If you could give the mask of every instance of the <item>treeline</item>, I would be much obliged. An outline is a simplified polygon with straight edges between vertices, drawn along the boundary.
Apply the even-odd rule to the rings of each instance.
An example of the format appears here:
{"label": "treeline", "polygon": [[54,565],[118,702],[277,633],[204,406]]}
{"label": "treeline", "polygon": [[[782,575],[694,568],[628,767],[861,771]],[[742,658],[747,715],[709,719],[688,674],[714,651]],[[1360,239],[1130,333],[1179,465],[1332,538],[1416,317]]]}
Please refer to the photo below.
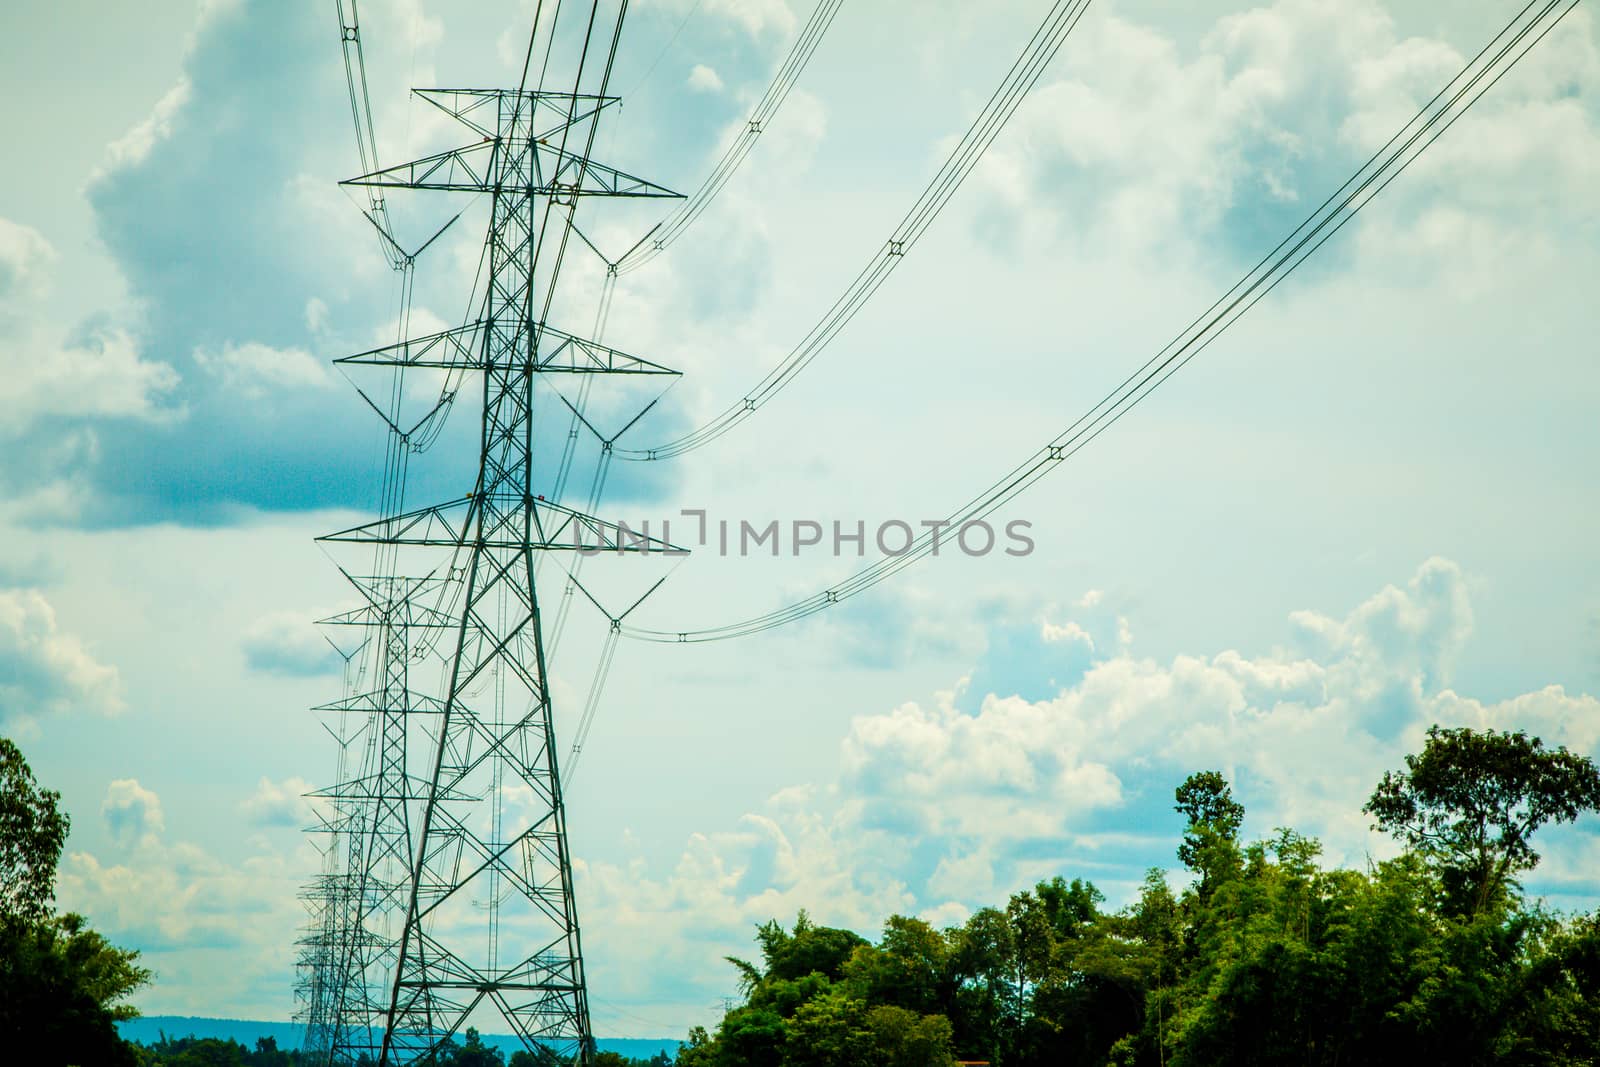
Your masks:
{"label": "treeline", "polygon": [[[281,1050],[272,1037],[258,1038],[253,1049],[233,1040],[188,1037],[175,1039],[164,1037],[151,1045],[135,1045],[139,1067],[325,1067],[327,1054],[315,1055],[295,1050]],[[452,1038],[439,1047],[429,1062],[432,1067],[554,1067],[558,1062],[552,1054],[543,1056],[524,1050],[515,1051],[508,1059],[502,1051],[485,1043],[476,1029],[468,1028],[459,1040]],[[663,1053],[651,1059],[628,1058],[614,1052],[600,1051],[590,1061],[591,1067],[671,1067],[672,1058]],[[371,1064],[371,1058],[363,1055],[357,1064]]]}
{"label": "treeline", "polygon": [[1134,905],[1112,912],[1092,883],[1054,878],[942,931],[916,918],[892,916],[877,943],[800,917],[791,930],[771,921],[758,929],[759,963],[729,959],[741,976],[743,999],[712,1032],[697,1027],[679,1052],[678,1067],[949,1067],[953,1060],[987,1061],[1002,1067],[1268,1065],[1363,1065],[1401,1063],[1584,1065],[1600,1064],[1600,925],[1595,914],[1562,916],[1524,898],[1517,878],[1540,860],[1530,841],[1538,827],[1600,809],[1600,774],[1591,761],[1520,734],[1435,729],[1420,752],[1380,782],[1362,811],[1407,846],[1404,855],[1361,871],[1321,867],[1319,843],[1288,828],[1249,844],[1239,839],[1244,812],[1220,773],[1192,774],[1176,791],[1176,809],[1188,818],[1176,855],[1188,873],[1184,889],[1174,892],[1164,871],[1151,870]]}

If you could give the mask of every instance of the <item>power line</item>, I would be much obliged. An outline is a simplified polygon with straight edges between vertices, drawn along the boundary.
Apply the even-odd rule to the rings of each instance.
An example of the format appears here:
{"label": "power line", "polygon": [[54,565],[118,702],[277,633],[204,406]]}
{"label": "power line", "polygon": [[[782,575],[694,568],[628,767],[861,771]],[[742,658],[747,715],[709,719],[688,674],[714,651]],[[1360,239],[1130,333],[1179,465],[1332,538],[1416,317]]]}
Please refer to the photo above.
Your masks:
{"label": "power line", "polygon": [[[610,260],[574,225],[573,230],[607,266],[596,320],[595,340],[601,340],[618,276],[643,265],[670,245],[707,207],[739,167],[786,98],[830,26],[844,0],[820,0],[742,130],[701,185],[679,209],[656,224],[617,260]],[[580,388],[555,481],[552,499],[561,500],[575,455],[576,441],[587,405],[590,383],[587,378]],[[646,81],[701,4],[696,0],[631,93]],[[559,638],[572,591],[570,584],[563,599],[552,643]],[[603,474],[597,469],[596,485],[603,483]]]}
{"label": "power line", "polygon": [[[912,207],[882,252],[796,352],[787,369],[780,367],[763,384],[763,398],[782,388],[863,305],[953,194],[1037,80],[1086,9],[1090,0],[1061,0],[1048,13],[945,164]],[[602,647],[602,668],[594,675],[571,759],[579,757],[607,681],[622,620],[614,619]],[[835,13],[820,4],[786,64],[795,77]],[[655,458],[640,451],[616,448],[615,441],[617,436],[602,440],[587,511],[596,511],[612,457]],[[580,556],[569,570],[551,633],[550,646],[552,655],[565,630],[583,562]],[[701,189],[711,191],[692,212],[693,199],[677,217],[682,223],[664,235],[669,242],[704,209],[704,202],[723,184],[740,158],[730,149],[731,167],[718,169]],[[704,439],[711,440],[755,409],[748,400],[733,411],[729,422]],[[746,152],[763,127],[754,118],[741,138]],[[580,395],[569,431],[569,444],[581,421],[585,395]],[[768,89],[774,111],[788,87]],[[565,452],[558,482],[563,485],[571,448]],[[651,237],[650,233],[618,262],[627,261]],[[607,263],[607,283],[615,281],[617,264]],[[659,237],[650,243],[654,255],[666,245]],[[601,314],[609,312],[609,297],[603,289]],[[785,80],[782,69],[775,87]]]}
{"label": "power line", "polygon": [[658,51],[655,57],[638,81],[623,95],[625,99],[633,96],[648,82],[661,62],[676,43],[682,32],[701,7],[704,0],[694,0],[694,2],[679,21],[672,33]]}
{"label": "power line", "polygon": [[1191,324],[1056,437],[913,542],[903,554],[883,558],[828,589],[768,613],[715,627],[674,631],[623,626],[624,637],[663,643],[698,643],[743,637],[798,621],[861,593],[933,552],[941,528],[955,529],[991,514],[1090,443],[1200,353],[1327,242],[1471,108],[1575,7],[1579,0],[1533,0],[1517,15],[1380,149],[1305,220]]}
{"label": "power line", "polygon": [[[349,12],[347,18],[344,0],[334,0],[341,33],[341,46],[350,106],[363,173],[369,173],[380,169],[378,158],[359,19],[358,0],[349,0]],[[369,217],[382,235],[392,239],[380,242],[385,258],[395,270],[402,269],[403,262],[393,246],[391,228],[381,190],[368,188]]]}
{"label": "power line", "polygon": [[622,274],[641,268],[664,251],[698,219],[738,169],[787,98],[845,0],[820,0],[763,95],[739,132],[698,189],[675,211],[653,227],[632,249],[610,265]]}
{"label": "power line", "polygon": [[738,401],[695,430],[650,448],[617,448],[617,457],[641,462],[677,457],[708,444],[751,416],[791,382],[858,313],[910,251],[962,184],[1035,84],[1089,6],[1090,0],[1056,0],[974,121],[885,242],[835,302],[786,357]]}

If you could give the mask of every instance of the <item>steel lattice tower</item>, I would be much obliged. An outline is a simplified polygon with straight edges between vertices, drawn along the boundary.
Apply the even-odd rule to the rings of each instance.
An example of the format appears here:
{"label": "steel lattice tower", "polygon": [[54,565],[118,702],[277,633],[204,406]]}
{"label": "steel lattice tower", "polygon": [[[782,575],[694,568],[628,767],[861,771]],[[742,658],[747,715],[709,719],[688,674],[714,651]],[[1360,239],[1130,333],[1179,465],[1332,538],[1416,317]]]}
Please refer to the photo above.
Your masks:
{"label": "steel lattice tower", "polygon": [[[323,621],[325,625],[363,627],[376,684],[372,689],[356,688],[339,701],[318,709],[362,716],[367,739],[360,773],[321,793],[344,815],[334,824],[336,857],[343,862],[337,879],[330,881],[324,969],[330,973],[321,996],[324,1016],[309,1014],[308,1022],[320,1037],[332,1063],[352,1062],[379,1055],[394,964],[398,917],[407,903],[414,862],[412,814],[426,793],[426,783],[406,771],[417,738],[414,723],[420,715],[438,716],[442,708],[410,686],[412,663],[427,658],[438,635],[451,629],[451,619],[425,603],[426,596],[444,589],[436,579],[413,580],[395,576],[361,577],[345,575],[366,601],[361,607]],[[378,561],[393,563],[392,546],[383,545]]]}
{"label": "steel lattice tower", "polygon": [[[354,186],[482,193],[490,197],[487,292],[476,322],[340,360],[345,365],[477,371],[483,380],[479,465],[471,493],[451,502],[396,514],[324,537],[324,543],[373,545],[392,573],[354,581],[367,603],[338,620],[369,628],[376,686],[325,708],[368,715],[368,747],[361,774],[328,792],[346,818],[343,875],[326,885],[333,919],[314,947],[335,988],[320,992],[331,1063],[411,1064],[428,1061],[439,1043],[469,1025],[506,1029],[559,1063],[587,1063],[592,1054],[587,995],[535,574],[541,553],[579,550],[668,551],[669,546],[536,496],[535,384],[543,374],[675,374],[666,368],[555,329],[541,321],[535,271],[541,224],[563,224],[582,197],[678,195],[564,149],[567,131],[596,118],[615,97],[522,90],[419,90],[419,95],[467,125],[480,138],[468,146],[351,179]],[[413,665],[434,656],[439,664],[437,697],[422,694]],[[398,577],[401,553],[429,556],[418,581]]]}

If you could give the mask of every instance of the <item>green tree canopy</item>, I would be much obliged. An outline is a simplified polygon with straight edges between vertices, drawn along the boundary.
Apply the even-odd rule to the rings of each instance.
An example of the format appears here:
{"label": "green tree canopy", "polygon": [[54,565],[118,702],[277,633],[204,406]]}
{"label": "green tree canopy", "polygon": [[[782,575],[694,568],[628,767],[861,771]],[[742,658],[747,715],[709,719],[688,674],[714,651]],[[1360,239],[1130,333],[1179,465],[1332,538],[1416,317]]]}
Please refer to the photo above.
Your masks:
{"label": "green tree canopy", "polygon": [[70,823],[58,808],[59,794],[39,787],[19,748],[8,739],[0,738],[0,935],[0,1051],[0,1057],[27,1047],[31,1063],[41,1067],[71,1064],[116,1066],[135,1063],[133,1048],[119,1037],[114,1023],[138,1014],[125,999],[150,979],[150,971],[137,965],[138,953],[118,948],[89,928],[82,915],[52,915],[56,867]]}
{"label": "green tree canopy", "polygon": [[1475,915],[1501,899],[1514,886],[1515,873],[1533,868],[1540,858],[1530,839],[1543,824],[1572,822],[1584,811],[1600,810],[1600,774],[1592,760],[1560,748],[1552,750],[1522,732],[1476,731],[1469,728],[1446,729],[1434,724],[1421,753],[1407,756],[1405,771],[1387,772],[1362,810],[1375,817],[1378,827],[1401,838],[1407,845],[1441,862],[1448,894],[1459,910]]}
{"label": "green tree canopy", "polygon": [[1232,798],[1231,788],[1221,773],[1216,771],[1204,771],[1189,775],[1175,790],[1175,810],[1187,817],[1188,825],[1183,840],[1178,849],[1179,860],[1189,869],[1200,870],[1202,855],[1209,842],[1219,839],[1230,842],[1237,839],[1245,811],[1242,805]]}
{"label": "green tree canopy", "polygon": [[59,793],[39,788],[23,755],[12,741],[0,736],[0,918],[12,916],[27,920],[40,920],[49,915],[54,893],[57,863],[69,831],[70,819],[58,809]]}
{"label": "green tree canopy", "polygon": [[950,1067],[952,1057],[1010,1067],[1326,1067],[1414,1062],[1515,1067],[1591,1067],[1600,1061],[1600,923],[1594,915],[1563,916],[1489,887],[1497,907],[1460,908],[1452,884],[1481,900],[1484,872],[1505,880],[1537,859],[1528,838],[1542,824],[1571,820],[1595,805],[1595,770],[1588,760],[1519,735],[1435,730],[1402,774],[1386,776],[1368,807],[1414,847],[1392,860],[1352,868],[1325,868],[1319,841],[1285,827],[1258,841],[1240,841],[1244,810],[1216,770],[1191,775],[1176,789],[1177,808],[1188,820],[1176,852],[1195,877],[1176,893],[1163,870],[1150,871],[1127,907],[1109,913],[1097,888],[1083,879],[1047,878],[945,931],[906,915],[889,918],[876,945],[801,917],[791,931],[772,920],[756,931],[764,966],[741,963],[746,1000],[726,1013],[714,1036],[698,1029],[679,1053],[679,1067]]}

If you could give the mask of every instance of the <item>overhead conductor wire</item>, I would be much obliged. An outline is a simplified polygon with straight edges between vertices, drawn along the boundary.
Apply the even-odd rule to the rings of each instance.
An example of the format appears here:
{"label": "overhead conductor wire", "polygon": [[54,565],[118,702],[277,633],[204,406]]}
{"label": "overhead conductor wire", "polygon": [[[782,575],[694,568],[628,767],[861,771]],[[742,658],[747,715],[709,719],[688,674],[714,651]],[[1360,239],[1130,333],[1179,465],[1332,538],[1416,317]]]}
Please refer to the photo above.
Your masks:
{"label": "overhead conductor wire", "polygon": [[845,0],[820,0],[761,98],[740,130],[701,185],[679,208],[660,222],[614,264],[619,273],[628,273],[647,264],[679,238],[702,214],[743,162],[787,98]]}
{"label": "overhead conductor wire", "polygon": [[[339,1031],[347,1012],[347,998],[352,994],[365,999],[365,990],[352,990],[351,985],[365,980],[357,975],[357,943],[366,922],[367,879],[370,875],[369,848],[379,831],[379,809],[374,806],[370,828],[352,812],[346,876],[358,878],[348,899],[363,910],[360,918],[345,927],[337,947],[331,1025]],[[344,0],[335,0],[352,119],[362,174],[380,170],[365,62],[357,0],[349,0],[348,17]],[[358,395],[379,415],[386,427],[383,464],[378,506],[380,514],[392,514],[402,510],[407,466],[407,440],[398,423],[404,387],[404,368],[398,365],[391,370],[387,412],[357,386]],[[395,240],[383,195],[369,186],[366,216],[377,230],[385,259],[398,273],[397,339],[404,339],[408,330],[414,280],[414,255],[407,255]],[[355,654],[363,653],[352,685],[347,657],[345,709],[362,686],[369,664],[381,674],[379,658],[389,653],[388,641],[366,639]],[[374,545],[371,580],[387,585],[378,594],[393,599],[400,578],[394,573],[396,562],[394,546]],[[357,782],[378,774],[380,734],[372,722],[377,713],[369,713],[361,768]],[[340,795],[346,783],[346,753],[342,747],[339,763]]]}
{"label": "overhead conductor wire", "polygon": [[[698,219],[739,168],[792,89],[842,5],[844,0],[823,0],[815,8],[748,120],[694,194],[675,212],[658,223],[617,260],[608,259],[574,224],[572,228],[606,266],[592,339],[602,342],[619,275],[638,268],[662,252]],[[550,496],[557,503],[564,500],[592,388],[592,379],[586,376],[579,388]],[[553,658],[564,633],[576,587],[575,572],[581,568],[581,561],[565,583],[550,632],[546,657]],[[613,442],[604,439],[591,481],[586,510],[592,514],[600,501],[612,457]],[[698,2],[682,20],[638,83],[644,85],[697,8]]]}
{"label": "overhead conductor wire", "polygon": [[1056,0],[992,95],[940,168],[884,243],[876,249],[867,264],[788,355],[738,401],[693,431],[648,448],[616,448],[617,457],[638,462],[674,458],[706,445],[745,420],[787,386],[834,339],[894,271],[954,195],[1036,83],[1089,6],[1090,0]]}
{"label": "overhead conductor wire", "polygon": [[766,614],[715,627],[675,631],[623,626],[624,637],[666,643],[698,643],[743,637],[795,622],[861,593],[933,552],[941,529],[954,529],[992,513],[1086,446],[1184,366],[1321,247],[1453,125],[1561,21],[1580,0],[1536,0],[1525,7],[1410,120],[1315,211],[1182,332],[1043,447],[918,538],[901,555],[885,557],[830,588]]}
{"label": "overhead conductor wire", "polygon": [[[719,436],[792,378],[866,302],[953,194],[1044,71],[1089,4],[1089,0],[1057,0],[967,132],[884,247],[786,363],[766,379],[755,402],[748,398],[729,414],[729,422],[703,439]],[[616,262],[608,261],[596,329],[603,327],[617,274],[647,263],[693,223],[733,174],[787,94],[841,6],[826,0],[817,7],[749,122],[696,193],[670,219],[647,234]],[[594,721],[622,629],[620,618],[612,619],[568,759],[570,776]],[[654,459],[654,450],[617,449],[614,438],[602,439],[585,511],[592,514],[597,510],[613,458]],[[547,656],[554,656],[567,627],[583,557],[571,562],[547,644]],[[586,380],[572,409],[572,419],[556,485],[563,490],[589,392]],[[599,255],[581,231],[575,231]]]}

